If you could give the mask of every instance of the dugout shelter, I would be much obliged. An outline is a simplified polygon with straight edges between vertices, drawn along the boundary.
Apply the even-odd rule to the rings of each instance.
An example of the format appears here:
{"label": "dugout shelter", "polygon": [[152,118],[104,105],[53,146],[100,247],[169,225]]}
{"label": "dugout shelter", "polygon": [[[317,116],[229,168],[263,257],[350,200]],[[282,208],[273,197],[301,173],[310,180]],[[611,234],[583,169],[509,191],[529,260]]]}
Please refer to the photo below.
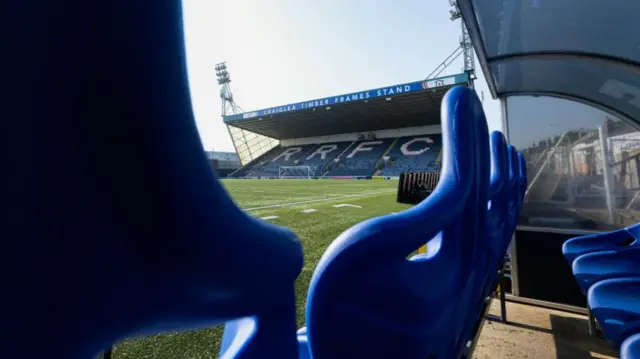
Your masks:
{"label": "dugout shelter", "polygon": [[493,98],[500,100],[503,130],[512,144],[526,155],[529,181],[524,204],[512,245],[513,290],[518,299],[549,306],[573,310],[586,308],[586,298],[580,291],[571,270],[562,254],[562,245],[570,238],[583,235],[593,235],[630,226],[640,220],[639,199],[640,113],[640,56],[637,39],[638,25],[635,17],[640,3],[627,1],[517,1],[457,0]]}

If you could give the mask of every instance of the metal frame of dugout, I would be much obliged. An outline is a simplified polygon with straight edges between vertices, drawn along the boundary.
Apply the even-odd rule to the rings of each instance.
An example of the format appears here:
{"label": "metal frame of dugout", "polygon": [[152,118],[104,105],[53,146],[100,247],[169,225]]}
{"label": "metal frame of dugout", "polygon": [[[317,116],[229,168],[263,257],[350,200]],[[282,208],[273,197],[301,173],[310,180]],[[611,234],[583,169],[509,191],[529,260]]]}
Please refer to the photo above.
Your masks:
{"label": "metal frame of dugout", "polygon": [[[595,39],[577,44],[572,40],[587,28],[603,32],[603,38],[619,38],[627,33],[628,18],[612,26],[605,20],[620,14],[614,3],[596,6],[590,2],[560,2],[552,6],[536,2],[501,2],[456,0],[493,99],[499,100],[501,111],[501,130],[519,151],[537,150],[541,161],[528,167],[529,183],[521,215],[510,248],[512,293],[509,300],[573,312],[587,314],[586,300],[562,254],[562,244],[569,238],[619,229],[640,221],[640,204],[635,204],[640,196],[640,153],[626,153],[621,147],[630,139],[640,142],[639,107],[629,105],[631,93],[615,97],[601,85],[612,78],[628,79],[638,66],[637,53],[623,52],[625,42],[599,42]],[[527,106],[521,105],[530,99],[539,103]],[[583,16],[593,16],[594,21],[584,21]],[[534,187],[551,189],[546,194]],[[640,146],[633,145],[633,151],[640,152]],[[544,36],[564,33],[565,38],[555,36]],[[563,111],[537,111],[550,108]],[[612,75],[614,70],[622,73]],[[590,192],[591,198],[583,194]]]}
{"label": "metal frame of dugout", "polygon": [[[603,232],[625,227],[640,220],[633,213],[640,195],[640,154],[626,154],[619,148],[626,137],[640,132],[629,124],[613,120],[604,113],[601,122],[590,128],[552,133],[537,167],[529,167],[530,181],[518,225],[505,261],[506,265],[499,277],[499,292],[502,312],[500,317],[487,317],[492,320],[506,321],[505,300],[564,311],[589,315],[585,298],[562,254],[562,246],[568,239],[583,235]],[[431,193],[438,181],[438,173],[401,173],[398,186],[397,202],[414,205],[419,203]],[[516,107],[507,105],[512,98],[502,99],[502,130],[508,140],[521,150],[527,147],[514,141],[525,129],[519,121]],[[589,181],[595,178],[602,184],[597,196],[585,199],[577,191],[585,179]],[[562,177],[552,194],[541,199],[535,188],[546,188],[554,176]],[[588,332],[596,336],[598,331],[590,317]],[[617,187],[621,181],[630,194],[623,196]]]}
{"label": "metal frame of dugout", "polygon": [[[529,172],[531,180],[528,186],[523,207],[510,249],[512,295],[507,298],[512,301],[587,315],[589,336],[600,336],[600,332],[588,308],[586,298],[580,289],[562,253],[562,246],[567,240],[579,236],[604,232],[625,227],[638,221],[633,208],[640,192],[639,180],[640,176],[639,154],[630,155],[620,150],[620,142],[637,132],[636,128],[626,122],[613,120],[604,113],[600,124],[571,139],[571,131],[555,133],[538,168]],[[513,106],[509,107],[510,98],[499,98],[502,109],[502,129],[510,143],[514,138],[521,137],[521,123]],[[596,177],[603,183],[597,205],[586,203],[576,194],[577,179],[584,174],[592,178]],[[545,186],[543,176],[553,172],[567,178],[564,188],[557,188],[550,198],[536,199],[535,186]],[[619,186],[621,182],[630,195],[621,196]],[[587,163],[581,163],[578,155],[589,158],[582,161]],[[583,174],[576,173],[582,167]]]}

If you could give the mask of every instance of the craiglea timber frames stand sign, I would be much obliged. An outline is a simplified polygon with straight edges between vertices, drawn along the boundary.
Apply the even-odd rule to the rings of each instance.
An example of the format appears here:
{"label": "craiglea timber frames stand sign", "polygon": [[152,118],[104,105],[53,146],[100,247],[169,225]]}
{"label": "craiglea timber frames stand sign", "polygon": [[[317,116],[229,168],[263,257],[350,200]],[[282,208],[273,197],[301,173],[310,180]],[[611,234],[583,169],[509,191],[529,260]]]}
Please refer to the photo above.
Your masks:
{"label": "craiglea timber frames stand sign", "polygon": [[225,122],[262,117],[325,106],[330,106],[338,104],[347,103],[397,95],[422,91],[435,88],[460,84],[465,84],[469,82],[469,76],[465,73],[434,79],[413,82],[380,88],[329,97],[280,106],[223,117]]}

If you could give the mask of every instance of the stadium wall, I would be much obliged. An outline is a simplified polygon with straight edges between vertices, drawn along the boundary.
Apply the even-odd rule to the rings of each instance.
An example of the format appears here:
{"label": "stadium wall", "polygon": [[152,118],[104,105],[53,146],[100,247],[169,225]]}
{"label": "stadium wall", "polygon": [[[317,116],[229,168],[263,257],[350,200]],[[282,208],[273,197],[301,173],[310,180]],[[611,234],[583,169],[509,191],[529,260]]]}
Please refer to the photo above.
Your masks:
{"label": "stadium wall", "polygon": [[[363,132],[357,132],[355,133],[351,133],[326,136],[281,140],[281,146],[285,147],[312,144],[330,143],[352,141],[358,140],[358,138]],[[441,134],[441,125],[431,125],[429,126],[409,127],[396,129],[369,131],[376,134],[376,138],[390,138],[411,136],[420,135],[424,135]]]}

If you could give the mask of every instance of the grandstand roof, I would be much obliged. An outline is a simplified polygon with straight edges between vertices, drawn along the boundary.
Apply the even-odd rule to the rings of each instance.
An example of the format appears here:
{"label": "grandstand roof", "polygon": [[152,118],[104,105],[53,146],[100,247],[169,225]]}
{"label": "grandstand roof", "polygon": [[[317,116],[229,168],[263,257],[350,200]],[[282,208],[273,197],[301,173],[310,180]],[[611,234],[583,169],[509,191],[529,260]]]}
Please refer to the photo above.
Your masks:
{"label": "grandstand roof", "polygon": [[457,85],[466,85],[470,82],[468,74],[464,73],[445,77],[402,84],[286,105],[223,117],[224,123],[243,129],[281,140],[295,138],[332,135],[336,134],[440,124],[440,106],[442,98],[448,89]]}

